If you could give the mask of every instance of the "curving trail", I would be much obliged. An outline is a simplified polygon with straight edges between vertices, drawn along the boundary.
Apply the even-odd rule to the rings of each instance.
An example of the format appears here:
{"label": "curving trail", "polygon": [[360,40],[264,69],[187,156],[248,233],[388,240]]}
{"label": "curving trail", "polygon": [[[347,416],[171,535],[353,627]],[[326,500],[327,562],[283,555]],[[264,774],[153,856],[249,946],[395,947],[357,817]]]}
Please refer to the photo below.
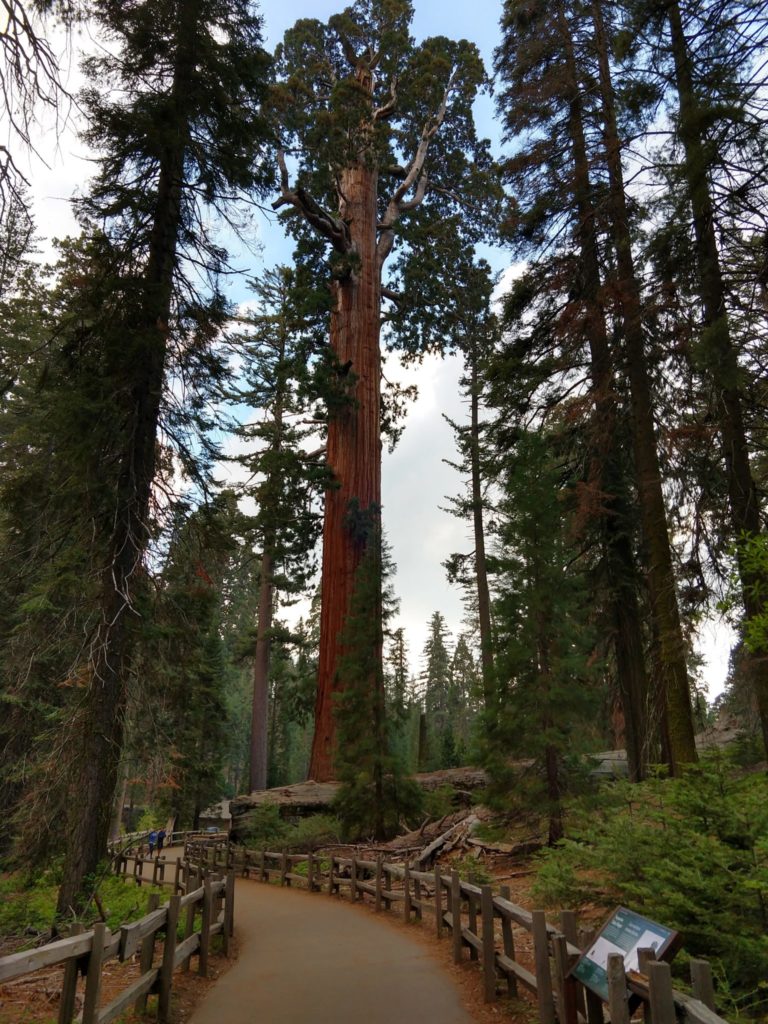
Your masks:
{"label": "curving trail", "polygon": [[352,906],[321,895],[238,879],[235,902],[235,928],[239,943],[238,961],[219,979],[190,1018],[189,1024],[419,1024],[432,1020],[441,1024],[472,1024],[473,1019],[461,1005],[460,994],[450,976],[421,944],[387,923]]}

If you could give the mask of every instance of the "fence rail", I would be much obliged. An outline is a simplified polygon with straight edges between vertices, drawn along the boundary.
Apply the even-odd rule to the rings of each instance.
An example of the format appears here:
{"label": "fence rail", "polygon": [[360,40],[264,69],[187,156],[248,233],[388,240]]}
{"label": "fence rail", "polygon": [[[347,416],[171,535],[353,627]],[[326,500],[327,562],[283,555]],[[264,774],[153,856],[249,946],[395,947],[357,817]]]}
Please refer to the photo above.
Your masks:
{"label": "fence rail", "polygon": [[[418,871],[407,865],[360,858],[238,848],[221,839],[188,839],[184,855],[212,870],[224,869],[265,882],[278,882],[281,886],[302,885],[312,891],[349,896],[352,902],[370,898],[376,911],[393,910],[408,922],[432,916],[436,937],[451,936],[454,962],[461,962],[466,954],[482,968],[486,1002],[496,1001],[501,988],[514,997],[524,988],[536,999],[540,1024],[605,1024],[607,1010],[602,1000],[569,973],[581,953],[577,916],[573,911],[561,911],[558,928],[548,922],[542,910],[529,911],[512,902],[507,885],[495,896],[490,885],[476,885],[461,879],[458,871]],[[641,951],[641,972],[625,973],[623,959],[617,955],[609,958],[608,972],[609,994],[608,1008],[610,1024],[629,1024],[630,997],[640,998],[645,1006],[645,1019],[660,1024],[726,1024],[716,1013],[709,962],[695,959],[691,965],[693,997],[673,989],[669,964],[655,961],[653,950]],[[528,935],[521,943],[520,929]]]}
{"label": "fence rail", "polygon": [[[174,972],[180,968],[190,970],[192,956],[198,956],[198,974],[207,976],[211,937],[221,934],[224,954],[229,954],[234,918],[234,872],[230,871],[223,877],[209,866],[186,861],[177,863],[169,901],[160,906],[159,893],[149,894],[146,915],[139,920],[122,926],[114,932],[101,922],[85,932],[79,924],[74,925],[69,936],[35,950],[20,952],[0,959],[0,983],[8,982],[41,969],[64,965],[57,1024],[71,1024],[75,1016],[79,975],[85,976],[81,1014],[76,1018],[84,1024],[108,1024],[133,1006],[136,1013],[144,1013],[149,994],[157,994],[157,1020],[164,1024],[168,1021]],[[140,975],[106,1005],[102,1005],[103,966],[108,960],[126,961],[138,954]],[[156,941],[161,932],[164,936],[162,956],[156,957]],[[184,932],[180,942],[178,931]],[[123,867],[122,857],[117,865]]]}

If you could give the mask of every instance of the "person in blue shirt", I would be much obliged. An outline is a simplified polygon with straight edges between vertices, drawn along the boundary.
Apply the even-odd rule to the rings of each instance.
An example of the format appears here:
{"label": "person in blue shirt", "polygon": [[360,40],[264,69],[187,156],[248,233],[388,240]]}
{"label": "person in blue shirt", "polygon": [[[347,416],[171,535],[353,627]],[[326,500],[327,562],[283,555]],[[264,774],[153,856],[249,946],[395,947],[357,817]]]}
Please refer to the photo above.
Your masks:
{"label": "person in blue shirt", "polygon": [[152,857],[158,837],[156,830],[152,830],[149,834],[148,838],[149,852],[149,856]]}

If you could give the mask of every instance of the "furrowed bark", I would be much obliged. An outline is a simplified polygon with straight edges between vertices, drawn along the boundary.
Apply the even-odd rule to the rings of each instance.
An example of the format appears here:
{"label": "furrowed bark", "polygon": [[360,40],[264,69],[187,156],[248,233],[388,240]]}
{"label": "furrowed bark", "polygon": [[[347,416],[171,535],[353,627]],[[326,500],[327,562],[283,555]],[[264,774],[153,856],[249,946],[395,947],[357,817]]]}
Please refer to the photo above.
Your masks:
{"label": "furrowed bark", "polygon": [[365,551],[351,533],[347,519],[352,504],[365,511],[381,508],[381,429],[380,390],[381,362],[379,342],[380,302],[380,269],[376,254],[376,233],[377,170],[363,161],[344,170],[341,180],[342,204],[341,215],[349,231],[352,269],[346,278],[334,281],[334,304],[331,316],[330,342],[341,366],[351,360],[349,401],[328,422],[327,459],[334,486],[327,491],[323,529],[322,594],[318,680],[315,711],[315,726],[308,777],[320,782],[333,779],[335,747],[334,694],[339,689],[338,666],[343,653],[341,635],[354,590],[355,574]]}
{"label": "furrowed bark", "polygon": [[[692,212],[699,285],[711,377],[716,389],[716,411],[727,478],[732,529],[737,543],[737,558],[746,622],[765,614],[765,580],[744,565],[742,541],[762,534],[760,507],[751,466],[742,406],[741,377],[736,348],[733,342],[715,228],[715,217],[708,176],[708,163],[701,134],[702,113],[694,85],[688,44],[678,3],[672,2],[667,9],[679,104],[679,128],[684,151],[684,170]],[[768,659],[766,651],[751,651],[745,648],[742,664],[756,698],[764,745],[768,753]]]}
{"label": "furrowed bark", "polygon": [[100,860],[106,855],[110,818],[122,745],[127,676],[132,656],[131,599],[147,545],[151,489],[156,467],[156,439],[162,393],[176,251],[181,221],[181,193],[184,176],[184,156],[189,140],[189,124],[185,114],[195,63],[195,33],[200,14],[200,0],[189,0],[181,6],[177,55],[172,92],[178,127],[161,158],[144,281],[143,309],[132,344],[134,377],[130,387],[132,428],[122,459],[117,491],[117,502],[108,560],[101,577],[102,607],[101,624],[94,642],[90,682],[80,709],[77,759],[80,765],[76,796],[71,805],[62,882],[56,912],[60,917],[81,906],[84,878],[95,873]]}
{"label": "furrowed bark", "polygon": [[574,164],[573,197],[577,216],[576,235],[581,261],[583,287],[581,297],[584,308],[584,332],[590,348],[590,368],[594,400],[592,450],[588,484],[601,494],[602,537],[613,621],[613,642],[620,699],[624,715],[629,777],[633,782],[644,778],[648,761],[648,726],[647,719],[648,683],[638,597],[639,580],[631,540],[629,497],[622,471],[617,429],[618,412],[613,359],[607,333],[602,288],[598,243],[580,92],[570,29],[561,6],[559,10],[559,23],[565,49],[565,65],[572,96],[569,107],[568,125]]}
{"label": "furrowed bark", "polygon": [[669,766],[672,774],[678,774],[682,765],[697,761],[685,648],[677,601],[676,588],[659,465],[651,389],[645,350],[640,292],[632,253],[630,223],[624,187],[620,142],[618,133],[606,37],[599,0],[592,0],[591,8],[599,65],[600,91],[604,122],[603,133],[609,177],[609,206],[616,253],[619,301],[625,337],[626,367],[630,385],[634,456],[644,540],[647,552],[649,594],[658,634],[666,730],[669,741]]}

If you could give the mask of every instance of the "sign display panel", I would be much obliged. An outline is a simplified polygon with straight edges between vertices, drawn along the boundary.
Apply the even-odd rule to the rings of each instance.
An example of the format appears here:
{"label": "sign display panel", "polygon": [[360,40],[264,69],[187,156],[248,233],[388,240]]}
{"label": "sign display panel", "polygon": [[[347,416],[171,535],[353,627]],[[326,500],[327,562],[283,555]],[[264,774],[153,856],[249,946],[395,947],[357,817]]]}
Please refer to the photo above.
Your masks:
{"label": "sign display panel", "polygon": [[600,931],[591,946],[582,955],[570,973],[607,1002],[608,998],[607,971],[608,956],[613,952],[623,956],[625,970],[639,970],[638,949],[653,949],[658,960],[670,959],[677,949],[679,933],[620,906],[612,915]]}

